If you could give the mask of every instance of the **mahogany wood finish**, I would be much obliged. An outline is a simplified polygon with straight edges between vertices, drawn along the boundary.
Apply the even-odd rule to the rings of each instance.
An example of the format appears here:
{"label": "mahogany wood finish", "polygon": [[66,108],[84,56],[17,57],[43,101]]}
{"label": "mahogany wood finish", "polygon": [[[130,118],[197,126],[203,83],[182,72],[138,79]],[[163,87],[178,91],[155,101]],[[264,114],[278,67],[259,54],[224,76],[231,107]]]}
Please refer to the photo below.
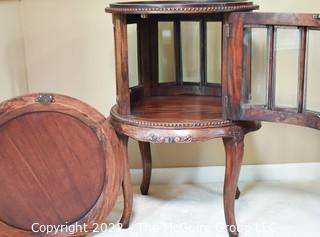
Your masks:
{"label": "mahogany wood finish", "polygon": [[306,68],[305,68],[307,57],[307,39],[308,31],[306,27],[301,27],[300,30],[301,31],[300,38],[300,49],[299,68],[299,72],[298,79],[299,83],[298,88],[298,111],[299,113],[303,113],[303,111],[305,104],[306,81]]}
{"label": "mahogany wood finish", "polygon": [[[275,59],[276,53],[274,49],[275,49],[275,40],[276,34],[274,26],[269,26],[268,29],[268,49],[271,49],[269,50],[268,59],[268,82],[267,89],[268,87],[267,94],[268,102],[267,100],[268,105],[268,109],[273,109],[275,101],[274,103],[275,81],[275,72],[274,74],[275,68]],[[250,66],[251,62],[248,62],[249,64]],[[247,85],[250,86],[250,85],[251,84]]]}
{"label": "mahogany wood finish", "polygon": [[[176,84],[179,86],[176,88],[182,88],[181,85],[183,85],[183,77],[182,58],[182,48],[180,47],[181,43],[181,23],[179,20],[175,20],[174,23],[174,40],[175,58],[175,63],[176,69],[175,67],[176,77]],[[169,90],[167,89],[169,88],[165,88],[165,91]],[[177,89],[174,89],[174,91],[177,91]]]}
{"label": "mahogany wood finish", "polygon": [[131,182],[130,169],[128,162],[128,137],[124,135],[120,134],[118,134],[118,135],[120,139],[120,157],[122,157],[124,162],[123,168],[124,174],[122,182],[122,187],[124,199],[124,210],[120,222],[121,223],[123,228],[128,228],[132,211],[133,201],[133,194]]}
{"label": "mahogany wood finish", "polygon": [[149,30],[154,23],[149,21],[143,21],[137,26],[138,28],[138,43],[139,49],[138,51],[140,55],[139,60],[140,60],[139,65],[140,76],[139,77],[140,84],[143,84],[142,89],[143,87],[143,96],[149,96],[151,95],[152,85],[152,81],[150,77],[150,76],[152,72],[152,61],[150,61],[152,49],[152,35],[154,34],[150,34]]}
{"label": "mahogany wood finish", "polygon": [[[232,1],[213,0],[211,1],[168,1],[124,2],[111,4],[105,11],[113,14],[115,41],[117,93],[117,104],[112,109],[110,115],[110,121],[122,140],[122,156],[127,158],[127,137],[138,140],[142,158],[143,170],[143,177],[141,187],[141,193],[147,196],[149,189],[152,167],[150,143],[182,143],[201,142],[216,138],[224,138],[227,159],[226,166],[226,181],[224,193],[224,200],[227,225],[235,225],[234,208],[235,199],[239,198],[241,192],[236,188],[242,159],[244,137],[247,133],[258,130],[261,126],[258,122],[240,122],[224,119],[222,115],[223,107],[229,103],[227,97],[222,97],[222,94],[227,95],[228,84],[225,78],[229,74],[228,63],[225,56],[230,52],[224,48],[229,44],[227,37],[229,31],[226,13],[236,11],[252,11],[259,7],[246,0]],[[182,21],[192,21],[199,23],[200,55],[200,75],[197,82],[184,82],[182,52],[182,40],[181,25]],[[216,84],[208,83],[207,74],[208,63],[207,58],[207,22],[219,22],[223,25],[222,72],[222,84]],[[159,83],[159,45],[158,40],[159,22],[173,22],[173,37],[174,43],[175,81],[168,83]],[[127,30],[127,24],[137,24],[138,78],[138,85],[129,89]],[[129,184],[130,174],[126,172],[123,187],[126,200],[124,216],[127,221],[122,221],[124,227],[128,227],[132,206],[132,191]],[[128,163],[124,163],[125,169],[128,172]]]}
{"label": "mahogany wood finish", "polygon": [[[115,156],[122,150],[116,135],[108,120],[94,109],[79,101],[68,97],[54,94],[48,95],[32,94],[7,101],[0,104],[0,187],[1,191],[0,200],[0,236],[9,237],[48,236],[43,233],[34,233],[31,228],[33,223],[38,223],[42,225],[61,225],[88,224],[86,232],[79,230],[72,236],[83,236],[92,231],[95,223],[102,223],[113,207],[117,199],[124,172],[122,158]],[[62,228],[56,236],[71,236],[66,227]],[[126,179],[127,184],[131,183]]]}
{"label": "mahogany wood finish", "polygon": [[117,102],[120,106],[119,110],[123,114],[130,114],[130,96],[129,89],[128,66],[128,53],[127,36],[126,17],[123,15],[113,15],[113,21],[115,30],[114,33],[115,49],[116,71],[117,93]]}
{"label": "mahogany wood finish", "polygon": [[239,233],[238,234],[237,228],[234,232],[235,227],[237,226],[235,216],[235,198],[238,194],[237,193],[237,185],[241,167],[243,157],[244,147],[244,134],[240,134],[234,137],[228,138],[224,138],[223,140],[226,152],[226,169],[225,173],[224,194],[224,199],[225,215],[228,231],[230,237],[237,237]]}
{"label": "mahogany wood finish", "polygon": [[144,195],[148,195],[151,177],[152,167],[151,148],[150,143],[144,142],[139,142],[139,146],[141,154],[143,167],[143,177],[140,189],[142,194]]}

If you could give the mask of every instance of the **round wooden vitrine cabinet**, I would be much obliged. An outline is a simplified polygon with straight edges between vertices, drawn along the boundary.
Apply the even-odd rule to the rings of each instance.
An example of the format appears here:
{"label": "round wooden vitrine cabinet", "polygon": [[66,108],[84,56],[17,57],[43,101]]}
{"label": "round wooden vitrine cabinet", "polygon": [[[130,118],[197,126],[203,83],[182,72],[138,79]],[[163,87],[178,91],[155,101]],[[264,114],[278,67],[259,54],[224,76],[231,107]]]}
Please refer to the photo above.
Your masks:
{"label": "round wooden vitrine cabinet", "polygon": [[99,224],[103,222],[115,204],[123,177],[123,161],[119,152],[121,146],[114,131],[105,117],[89,106],[73,98],[54,94],[32,94],[0,103],[0,236],[4,237],[47,236],[84,236],[92,232]]}
{"label": "round wooden vitrine cabinet", "polygon": [[[150,143],[188,143],[205,141],[215,138],[223,138],[226,151],[226,179],[224,191],[224,200],[227,226],[235,226],[234,207],[234,199],[240,195],[237,184],[243,153],[243,140],[246,133],[260,129],[261,124],[254,122],[243,122],[231,121],[223,118],[223,108],[228,106],[230,98],[221,96],[226,94],[228,70],[227,59],[228,51],[227,43],[230,36],[231,28],[227,20],[229,15],[233,12],[249,12],[259,8],[252,2],[242,0],[238,1],[211,0],[213,1],[160,1],[122,2],[111,4],[105,11],[112,14],[114,27],[117,94],[117,104],[112,108],[110,120],[115,129],[126,138],[131,137],[139,142],[143,163],[143,178],[141,186],[141,194],[148,194],[152,168]],[[233,234],[230,230],[230,236],[237,236],[237,230]],[[217,35],[212,38],[212,27]],[[134,28],[136,33],[132,34]],[[131,63],[137,61],[136,65]]]}

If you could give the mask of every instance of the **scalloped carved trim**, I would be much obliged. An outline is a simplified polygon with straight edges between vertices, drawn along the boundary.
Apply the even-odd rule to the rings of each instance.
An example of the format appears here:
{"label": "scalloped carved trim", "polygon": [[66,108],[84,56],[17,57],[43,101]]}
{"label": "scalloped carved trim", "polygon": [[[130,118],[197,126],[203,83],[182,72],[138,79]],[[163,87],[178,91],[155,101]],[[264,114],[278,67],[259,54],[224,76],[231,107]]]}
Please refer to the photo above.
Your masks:
{"label": "scalloped carved trim", "polygon": [[150,134],[144,139],[152,143],[191,143],[192,141],[192,137],[190,136],[162,136],[154,134]]}
{"label": "scalloped carved trim", "polygon": [[205,13],[224,12],[228,12],[240,10],[253,10],[258,8],[258,6],[256,5],[244,5],[240,6],[222,6],[200,7],[162,7],[164,8],[158,7],[139,7],[141,8],[133,7],[110,7],[106,8],[106,12],[117,13],[156,13],[171,12],[178,13],[176,12],[187,13]]}
{"label": "scalloped carved trim", "polygon": [[116,106],[114,106],[111,110],[110,114],[112,118],[119,121],[130,125],[142,127],[164,128],[174,129],[195,128],[211,128],[224,127],[232,125],[236,124],[235,123],[229,120],[223,120],[201,121],[194,121],[182,123],[177,123],[157,122],[153,122],[141,120],[130,119],[130,118],[119,115],[116,111]]}

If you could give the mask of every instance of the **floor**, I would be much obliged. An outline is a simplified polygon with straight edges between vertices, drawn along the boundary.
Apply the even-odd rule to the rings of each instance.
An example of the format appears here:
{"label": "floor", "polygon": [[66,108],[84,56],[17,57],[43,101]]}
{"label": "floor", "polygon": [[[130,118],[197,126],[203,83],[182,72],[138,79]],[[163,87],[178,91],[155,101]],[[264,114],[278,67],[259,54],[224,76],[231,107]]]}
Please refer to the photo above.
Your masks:
{"label": "floor", "polygon": [[[222,204],[222,184],[212,184],[200,184],[169,186],[152,186],[148,197],[140,195],[138,187],[135,187],[134,206],[134,212],[130,228],[124,231],[118,228],[112,228],[90,236],[99,237],[109,236],[118,237],[134,237],[138,236],[159,237],[197,236],[202,237],[226,237]],[[286,182],[241,183],[242,196],[237,202],[236,208],[238,224],[240,228],[240,237],[284,237],[288,236],[293,237],[320,236],[320,181],[308,182]],[[121,214],[122,206],[121,198],[116,207],[107,220],[111,223],[116,223]],[[112,227],[110,223],[107,227]]]}

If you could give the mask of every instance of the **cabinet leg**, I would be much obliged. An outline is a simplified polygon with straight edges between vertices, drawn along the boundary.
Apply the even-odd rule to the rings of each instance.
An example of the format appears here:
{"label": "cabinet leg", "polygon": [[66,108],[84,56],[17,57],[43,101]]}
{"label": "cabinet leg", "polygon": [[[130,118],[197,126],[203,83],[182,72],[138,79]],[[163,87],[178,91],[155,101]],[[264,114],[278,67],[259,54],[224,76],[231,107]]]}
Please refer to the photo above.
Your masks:
{"label": "cabinet leg", "polygon": [[143,175],[142,182],[140,188],[142,195],[148,195],[149,188],[150,184],[152,168],[152,164],[151,151],[150,143],[146,142],[139,142],[139,146],[141,154],[142,159],[143,171]]}
{"label": "cabinet leg", "polygon": [[124,175],[122,183],[123,196],[124,200],[124,208],[122,216],[120,222],[121,223],[123,228],[128,228],[129,226],[130,218],[132,213],[133,201],[133,193],[131,181],[130,169],[128,161],[128,137],[123,135],[120,135],[120,148],[122,156],[124,160]]}
{"label": "cabinet leg", "polygon": [[237,192],[237,185],[241,167],[243,156],[244,147],[243,136],[239,137],[229,138],[223,138],[226,154],[226,168],[225,175],[224,192],[223,197],[224,195],[224,208],[227,228],[230,237],[238,237],[239,235],[237,228],[235,216],[235,199]]}

